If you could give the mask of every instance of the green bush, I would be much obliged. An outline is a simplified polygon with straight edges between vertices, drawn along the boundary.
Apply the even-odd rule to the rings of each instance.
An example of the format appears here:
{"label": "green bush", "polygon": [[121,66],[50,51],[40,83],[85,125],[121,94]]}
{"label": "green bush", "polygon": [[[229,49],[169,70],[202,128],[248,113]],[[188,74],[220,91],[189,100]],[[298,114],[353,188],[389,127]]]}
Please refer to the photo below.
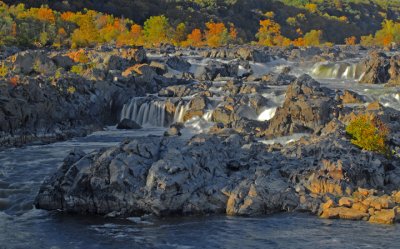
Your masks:
{"label": "green bush", "polygon": [[349,124],[346,128],[347,134],[351,136],[351,142],[355,145],[363,149],[380,153],[388,156],[391,154],[389,148],[387,144],[387,139],[390,132],[386,124],[379,119],[375,115],[366,113],[357,115]]}

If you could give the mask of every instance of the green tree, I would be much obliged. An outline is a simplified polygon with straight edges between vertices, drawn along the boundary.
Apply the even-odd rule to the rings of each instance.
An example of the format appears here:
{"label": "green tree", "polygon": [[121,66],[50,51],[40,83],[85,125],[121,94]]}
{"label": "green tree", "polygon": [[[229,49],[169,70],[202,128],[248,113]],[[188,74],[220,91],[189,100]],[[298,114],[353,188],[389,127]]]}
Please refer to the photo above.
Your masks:
{"label": "green tree", "polygon": [[167,18],[163,15],[159,16],[153,16],[146,20],[144,24],[143,33],[144,31],[145,38],[147,45],[159,46],[163,43],[167,43],[171,42],[171,39],[172,29]]}

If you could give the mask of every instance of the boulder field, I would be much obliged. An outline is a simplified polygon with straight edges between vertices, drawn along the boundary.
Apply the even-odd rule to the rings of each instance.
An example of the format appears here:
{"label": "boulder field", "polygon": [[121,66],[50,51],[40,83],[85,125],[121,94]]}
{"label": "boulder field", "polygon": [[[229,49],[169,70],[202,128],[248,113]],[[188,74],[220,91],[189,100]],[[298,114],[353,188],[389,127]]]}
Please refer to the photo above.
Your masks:
{"label": "boulder field", "polygon": [[397,220],[400,203],[398,191],[400,184],[400,161],[396,156],[389,158],[377,153],[362,150],[351,143],[345,131],[345,124],[359,112],[373,112],[383,120],[390,120],[389,125],[392,131],[390,141],[392,148],[398,148],[397,131],[400,124],[400,112],[381,106],[367,106],[347,107],[341,97],[352,93],[339,93],[323,87],[306,74],[289,85],[284,103],[275,116],[260,133],[272,137],[291,134],[304,131],[310,135],[282,146],[278,144],[269,145],[262,143],[253,135],[230,128],[211,129],[209,133],[196,135],[187,140],[178,136],[150,137],[128,139],[117,146],[85,154],[81,151],[72,151],[54,175],[44,181],[35,202],[38,208],[50,210],[61,210],[74,213],[104,215],[111,217],[152,214],[158,216],[220,214],[247,216],[261,215],[287,211],[308,211],[326,218],[341,218],[391,224]]}

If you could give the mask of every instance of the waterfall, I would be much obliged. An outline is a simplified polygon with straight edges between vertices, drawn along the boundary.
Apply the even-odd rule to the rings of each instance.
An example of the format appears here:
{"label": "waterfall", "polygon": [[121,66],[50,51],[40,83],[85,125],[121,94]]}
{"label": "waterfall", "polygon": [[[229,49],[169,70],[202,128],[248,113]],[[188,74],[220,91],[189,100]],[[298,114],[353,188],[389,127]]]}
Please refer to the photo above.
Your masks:
{"label": "waterfall", "polygon": [[[190,110],[190,101],[181,99],[173,104],[176,106],[176,107],[174,112],[169,116],[166,110],[166,100],[162,99],[146,98],[138,97],[132,99],[127,103],[123,106],[121,113],[121,120],[125,119],[129,119],[134,121],[138,124],[142,126],[155,127],[167,127],[173,123],[186,123],[185,117],[186,113]],[[211,122],[211,119],[213,111],[213,106],[209,105],[207,110],[202,117],[198,117],[206,122]]]}
{"label": "waterfall", "polygon": [[361,65],[356,63],[346,63],[342,62],[340,63],[318,63],[314,65],[311,71],[311,73],[314,77],[322,79],[341,79],[354,80],[358,80],[362,77],[363,70]]}
{"label": "waterfall", "polygon": [[143,98],[133,98],[129,103],[124,105],[121,114],[121,120],[125,119],[129,119],[134,121],[142,126],[149,126],[162,127],[166,126],[165,115],[166,115],[165,106],[165,101],[159,100],[143,101]]}
{"label": "waterfall", "polygon": [[184,121],[184,117],[186,113],[189,109],[189,103],[186,103],[186,104],[182,101],[180,101],[177,106],[174,114],[173,123],[183,123]]}

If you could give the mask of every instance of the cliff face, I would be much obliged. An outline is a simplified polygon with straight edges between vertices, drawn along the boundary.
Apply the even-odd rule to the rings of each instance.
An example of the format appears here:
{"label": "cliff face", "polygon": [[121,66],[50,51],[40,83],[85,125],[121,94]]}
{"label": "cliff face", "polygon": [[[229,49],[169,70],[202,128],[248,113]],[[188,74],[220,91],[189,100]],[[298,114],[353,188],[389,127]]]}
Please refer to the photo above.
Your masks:
{"label": "cliff face", "polygon": [[274,0],[231,1],[227,0],[215,1],[196,1],[136,0],[101,0],[97,1],[87,0],[70,0],[66,1],[46,0],[3,0],[8,4],[23,3],[30,7],[45,4],[57,10],[64,11],[70,10],[77,11],[86,8],[129,18],[138,23],[142,23],[150,16],[164,14],[169,18],[172,24],[176,25],[181,22],[186,22],[188,30],[199,27],[203,28],[206,21],[213,20],[234,23],[244,41],[249,41],[253,40],[259,26],[259,20],[264,18],[263,13],[273,11],[277,22],[281,25],[283,34],[292,39],[299,35],[295,32],[299,27],[304,33],[314,29],[324,30],[324,40],[336,43],[343,43],[344,39],[350,36],[359,36],[373,33],[380,28],[381,23],[385,17],[396,20],[399,15],[398,4],[388,7],[377,4],[373,1],[356,3],[350,2],[337,5],[330,1],[318,5],[317,11],[311,11],[301,7],[296,1],[287,1],[290,5]]}

